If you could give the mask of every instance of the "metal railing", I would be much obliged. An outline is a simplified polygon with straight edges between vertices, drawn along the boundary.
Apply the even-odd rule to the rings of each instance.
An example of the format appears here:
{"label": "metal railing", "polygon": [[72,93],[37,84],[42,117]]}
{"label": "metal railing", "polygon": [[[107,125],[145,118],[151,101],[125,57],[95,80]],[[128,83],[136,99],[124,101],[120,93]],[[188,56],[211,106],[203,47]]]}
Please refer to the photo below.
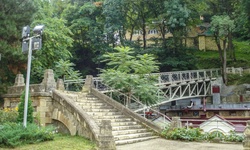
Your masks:
{"label": "metal railing", "polygon": [[213,78],[217,78],[220,74],[220,69],[205,69],[203,70],[195,70],[181,71],[169,72],[165,72],[149,74],[150,75],[158,76],[158,86],[163,85],[169,85],[183,82],[187,82],[201,80],[209,79]]}
{"label": "metal railing", "polygon": [[[161,122],[162,125],[163,123],[163,128],[165,128],[165,127],[171,120],[169,117],[155,109],[147,106],[144,104],[137,98],[133,95],[129,96],[123,93],[118,90],[113,89],[110,87],[104,84],[100,78],[94,78],[93,81],[93,85],[96,89],[104,94],[120,103],[131,110],[141,115],[145,118],[150,119],[147,114],[150,112],[155,117],[151,119],[155,119],[161,117],[164,119]],[[134,111],[137,110],[140,108],[142,109],[139,111]]]}

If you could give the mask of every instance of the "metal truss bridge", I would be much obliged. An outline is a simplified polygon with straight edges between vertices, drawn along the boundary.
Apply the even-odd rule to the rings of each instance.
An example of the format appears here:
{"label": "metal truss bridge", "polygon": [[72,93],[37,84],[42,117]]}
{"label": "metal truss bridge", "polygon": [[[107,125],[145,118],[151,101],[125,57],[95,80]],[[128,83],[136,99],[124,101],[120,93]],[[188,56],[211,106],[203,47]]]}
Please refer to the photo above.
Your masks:
{"label": "metal truss bridge", "polygon": [[[212,88],[211,81],[215,80],[216,78],[220,76],[220,69],[205,69],[201,70],[191,70],[185,71],[165,72],[149,74],[145,75],[147,76],[153,76],[159,79],[158,80],[157,84],[155,85],[158,86],[158,102],[153,106],[156,106],[169,102],[182,99],[188,99],[198,97],[203,97],[211,95]],[[104,93],[106,93],[112,95],[112,93],[116,90],[113,90],[102,83],[101,79],[97,77],[93,77],[93,84],[95,88]],[[81,79],[83,80],[64,80],[64,82],[66,86],[66,90],[68,90],[67,88],[71,84],[82,83],[82,85],[85,81],[85,79]],[[140,105],[142,105],[138,99],[134,98],[134,102],[140,103]],[[124,98],[124,105],[126,102],[125,98]]]}
{"label": "metal truss bridge", "polygon": [[158,83],[157,85],[159,90],[158,91],[159,99],[157,105],[160,105],[169,102],[177,100],[191,98],[198,97],[202,97],[206,96],[211,95],[212,88],[211,81],[215,80],[220,74],[220,70],[218,69],[209,69],[205,70],[193,70],[185,71],[167,72],[155,74],[152,74],[158,76]]}

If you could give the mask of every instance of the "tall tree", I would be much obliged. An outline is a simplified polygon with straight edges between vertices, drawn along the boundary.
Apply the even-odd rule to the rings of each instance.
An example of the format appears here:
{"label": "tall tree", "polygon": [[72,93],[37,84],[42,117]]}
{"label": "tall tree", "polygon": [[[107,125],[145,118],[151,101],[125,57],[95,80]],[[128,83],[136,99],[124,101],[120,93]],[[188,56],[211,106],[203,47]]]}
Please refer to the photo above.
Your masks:
{"label": "tall tree", "polygon": [[72,51],[73,57],[72,61],[76,64],[76,68],[80,70],[83,75],[90,74],[94,75],[98,73],[96,68],[102,68],[102,63],[100,62],[100,58],[102,54],[109,50],[109,43],[107,43],[106,37],[104,33],[104,25],[105,19],[102,13],[102,2],[91,3],[89,2],[81,5],[77,3],[68,7],[63,13],[63,17],[67,20],[67,24],[73,33],[72,39],[75,39],[73,43]]}
{"label": "tall tree", "polygon": [[56,16],[53,8],[52,3],[49,2],[49,0],[46,0],[42,1],[36,1],[36,5],[39,9],[37,13],[35,14],[33,24],[32,22],[32,27],[36,25],[41,24],[45,25],[45,27],[42,38],[43,42],[42,49],[35,52],[33,56],[34,56],[32,63],[32,81],[36,81],[38,79],[40,80],[42,76],[45,69],[54,69],[55,71],[56,66],[56,62],[60,61],[61,60],[68,60],[71,56],[69,49],[72,45],[73,39],[70,37],[72,34],[70,30],[65,24],[66,23],[63,19]]}
{"label": "tall tree", "polygon": [[25,69],[26,57],[22,54],[20,38],[21,38],[22,27],[27,25],[31,23],[35,10],[35,6],[32,0],[1,0],[0,3],[0,40],[0,52],[1,56],[0,65],[0,94],[5,91],[6,87],[4,87],[10,83],[13,83],[15,76],[15,74],[23,72]]}
{"label": "tall tree", "polygon": [[[215,41],[217,45],[220,58],[221,61],[222,73],[223,82],[226,84],[227,84],[227,76],[226,72],[227,62],[227,54],[226,45],[228,41],[229,37],[229,33],[231,33],[235,27],[234,21],[230,19],[230,17],[226,15],[222,15],[220,16],[213,16],[212,19],[211,26],[211,30],[213,31],[215,39]],[[222,44],[221,42],[222,40]]]}

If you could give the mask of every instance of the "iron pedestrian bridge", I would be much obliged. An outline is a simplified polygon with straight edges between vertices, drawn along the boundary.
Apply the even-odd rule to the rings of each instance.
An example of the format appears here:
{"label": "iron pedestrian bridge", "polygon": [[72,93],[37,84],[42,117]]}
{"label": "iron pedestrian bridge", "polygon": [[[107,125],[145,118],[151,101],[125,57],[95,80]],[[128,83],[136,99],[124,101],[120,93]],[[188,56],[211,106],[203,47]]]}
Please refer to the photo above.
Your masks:
{"label": "iron pedestrian bridge", "polygon": [[[215,80],[216,78],[220,76],[220,69],[205,69],[201,70],[191,70],[183,71],[165,72],[148,74],[145,76],[152,76],[156,77],[159,81],[155,84],[158,88],[158,99],[157,104],[153,105],[156,106],[169,102],[182,99],[188,99],[198,97],[203,97],[211,95],[212,88],[211,81]],[[112,94],[115,90],[105,85],[99,77],[95,77],[94,76],[92,85],[94,85],[96,89],[107,95],[112,95]],[[66,87],[66,90],[69,90],[70,85],[73,84],[83,84],[85,83],[85,79],[80,79],[82,80],[64,80],[64,83]],[[139,100],[135,98],[134,97],[134,101],[141,104]],[[126,98],[123,99],[124,103],[126,103]]]}

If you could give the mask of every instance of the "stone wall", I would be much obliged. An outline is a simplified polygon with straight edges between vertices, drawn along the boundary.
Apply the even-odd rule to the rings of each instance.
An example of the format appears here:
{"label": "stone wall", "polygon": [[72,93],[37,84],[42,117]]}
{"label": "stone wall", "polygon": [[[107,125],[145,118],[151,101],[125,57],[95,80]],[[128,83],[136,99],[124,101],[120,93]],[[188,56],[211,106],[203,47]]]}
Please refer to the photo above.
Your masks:
{"label": "stone wall", "polygon": [[[45,71],[44,75],[44,79],[42,83],[38,84],[33,84],[29,86],[30,99],[31,99],[34,110],[33,117],[34,115],[35,119],[40,125],[45,126],[52,123],[51,117],[51,113],[53,108],[52,104],[51,91],[52,89],[56,88],[56,85],[54,77],[53,70],[49,69]],[[8,88],[7,94],[3,95],[4,101],[4,108],[13,108],[17,107],[20,101],[20,97],[22,93],[25,89],[25,85],[23,75],[19,73],[16,77],[14,85]]]}

